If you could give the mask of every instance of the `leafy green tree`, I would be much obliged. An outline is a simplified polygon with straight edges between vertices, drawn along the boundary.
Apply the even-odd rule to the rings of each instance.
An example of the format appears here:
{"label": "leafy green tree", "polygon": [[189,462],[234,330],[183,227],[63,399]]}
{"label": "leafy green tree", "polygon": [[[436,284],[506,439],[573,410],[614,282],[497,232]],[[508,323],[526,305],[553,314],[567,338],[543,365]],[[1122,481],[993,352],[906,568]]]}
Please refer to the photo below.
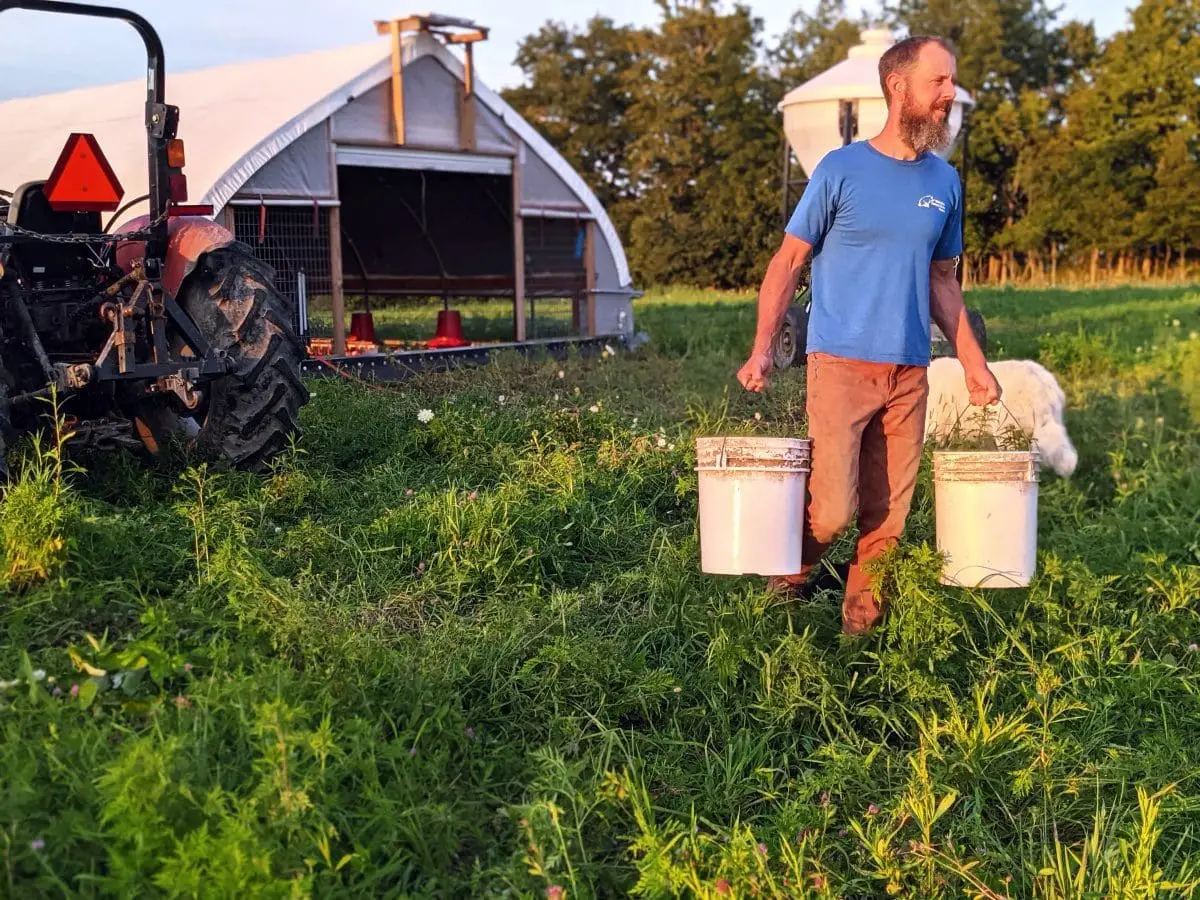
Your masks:
{"label": "leafy green tree", "polygon": [[1167,135],[1160,143],[1155,176],[1155,186],[1147,192],[1145,205],[1139,224],[1140,231],[1149,244],[1163,246],[1169,256],[1172,251],[1177,252],[1179,261],[1185,260],[1188,248],[1200,247],[1200,149],[1197,145],[1196,126],[1187,129],[1179,128]]}
{"label": "leafy green tree", "polygon": [[[1115,35],[1096,65],[1092,84],[1084,91],[1079,113],[1081,137],[1087,145],[1104,148],[1118,182],[1114,187],[1131,212],[1137,212],[1123,228],[1124,238],[1120,249],[1169,243],[1188,232],[1188,199],[1197,197],[1195,143],[1200,125],[1200,6],[1196,0],[1144,0],[1131,12],[1132,28]],[[1197,208],[1194,198],[1189,209]]]}
{"label": "leafy green tree", "polygon": [[[970,115],[967,244],[969,254],[1014,248],[1023,242],[1020,234],[1001,236],[1018,221],[1024,210],[1024,188],[1015,171],[1021,154],[1029,152],[1052,122],[1053,107],[1038,100],[1041,95],[1057,93],[1055,85],[1068,85],[1073,69],[1069,54],[1087,55],[1087,29],[1073,24],[1064,30],[1054,27],[1055,12],[1040,0],[897,0],[885,7],[893,23],[903,27],[911,34],[935,34],[951,40],[957,50],[959,82],[972,93],[976,103]],[[1021,105],[1031,100],[1041,119],[1036,121]]]}
{"label": "leafy green tree", "polygon": [[625,238],[628,234],[627,216],[621,215],[626,203],[637,196],[628,170],[627,149],[634,138],[627,115],[632,101],[627,74],[635,64],[640,32],[629,26],[619,26],[607,17],[594,16],[581,31],[551,21],[521,42],[514,62],[524,73],[526,84],[503,92],[504,99],[551,142],[576,169],[608,210]]}
{"label": "leafy green tree", "polygon": [[802,84],[846,58],[848,50],[859,43],[861,31],[871,25],[871,19],[864,13],[855,21],[847,16],[845,0],[819,0],[816,10],[811,14],[802,9],[796,11],[791,18],[790,26],[770,55],[785,90]]}
{"label": "leafy green tree", "polygon": [[761,23],[743,5],[723,14],[711,0],[670,5],[664,0],[662,25],[654,34],[644,34],[625,88],[633,99],[627,115],[634,139],[628,150],[631,174],[638,187],[638,209],[631,226],[630,260],[635,271],[646,283],[687,283],[736,288],[757,282],[780,235],[778,208],[780,125],[776,108],[781,86],[759,67]]}

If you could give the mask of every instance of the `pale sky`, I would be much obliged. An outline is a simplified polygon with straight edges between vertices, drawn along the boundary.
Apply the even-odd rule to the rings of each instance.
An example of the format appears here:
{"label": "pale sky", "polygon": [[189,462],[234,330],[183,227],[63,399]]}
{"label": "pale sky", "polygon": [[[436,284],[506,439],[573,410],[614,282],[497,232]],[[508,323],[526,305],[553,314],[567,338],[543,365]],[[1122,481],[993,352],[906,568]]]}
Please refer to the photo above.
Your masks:
{"label": "pale sky", "polygon": [[[108,4],[134,10],[152,21],[164,41],[168,72],[353,44],[374,39],[373,21],[425,10],[407,7],[399,0],[109,0]],[[135,32],[125,23],[12,10],[0,14],[0,33],[4,38],[4,50],[0,57],[0,100],[104,83],[141,78],[145,53]],[[489,40],[476,46],[476,62],[481,79],[495,90],[520,83],[521,73],[512,63],[520,40],[550,19],[579,26],[599,11],[621,24],[652,25],[660,19],[659,9],[652,0],[517,0],[511,4],[490,0],[455,0],[434,11],[473,20],[491,29]],[[1126,0],[1064,0],[1060,17],[1091,20],[1103,38],[1128,24]],[[812,10],[817,0],[750,0],[750,9],[764,21],[766,37],[773,38],[785,29],[792,12],[799,6]],[[877,8],[872,0],[849,0],[851,11]]]}

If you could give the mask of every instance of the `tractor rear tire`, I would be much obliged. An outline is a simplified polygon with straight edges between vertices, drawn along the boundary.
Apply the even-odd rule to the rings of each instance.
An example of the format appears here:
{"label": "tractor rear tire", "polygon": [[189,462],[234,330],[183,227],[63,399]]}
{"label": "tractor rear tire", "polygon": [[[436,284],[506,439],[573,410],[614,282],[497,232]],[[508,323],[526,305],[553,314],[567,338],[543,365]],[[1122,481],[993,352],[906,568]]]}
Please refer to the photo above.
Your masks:
{"label": "tractor rear tire", "polygon": [[808,294],[804,291],[787,310],[773,349],[773,365],[778,371],[793,366],[803,366],[806,361],[806,354],[808,323]]}
{"label": "tractor rear tire", "polygon": [[[6,407],[0,406],[0,487],[8,483],[10,472],[8,462],[8,453],[10,441],[16,436]],[[0,404],[6,403],[9,397],[13,395],[16,383],[1,359],[0,362]],[[0,331],[0,344],[3,344],[3,333]]]}
{"label": "tractor rear tire", "polygon": [[978,309],[967,307],[966,312],[969,325],[982,351],[986,354],[988,348],[987,341],[987,331],[985,322],[982,314]]}
{"label": "tractor rear tire", "polygon": [[[300,378],[300,364],[305,352],[292,324],[287,301],[275,287],[272,267],[254,257],[244,245],[235,244],[208,252],[186,281],[177,300],[215,351],[225,354],[233,363],[229,373],[204,384],[200,408],[194,413],[181,413],[161,403],[139,412],[139,434],[153,453],[161,440],[183,435],[191,448],[207,461],[259,474],[302,433],[298,423],[300,409],[310,397]],[[176,352],[184,352],[180,341]]]}

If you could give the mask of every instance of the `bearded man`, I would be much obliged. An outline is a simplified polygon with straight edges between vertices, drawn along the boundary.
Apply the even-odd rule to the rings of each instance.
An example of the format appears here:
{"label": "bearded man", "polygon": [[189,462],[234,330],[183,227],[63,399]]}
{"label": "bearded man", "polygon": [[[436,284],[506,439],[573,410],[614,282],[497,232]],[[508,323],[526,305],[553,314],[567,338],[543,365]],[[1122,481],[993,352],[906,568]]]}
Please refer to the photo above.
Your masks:
{"label": "bearded man", "polygon": [[757,329],[751,354],[737,375],[746,390],[764,391],[772,365],[772,347],[808,256],[812,253],[812,301],[807,334],[807,414],[812,451],[801,572],[770,580],[772,589],[803,594],[813,568],[857,515],[860,536],[846,576],[841,617],[845,634],[866,635],[881,622],[887,603],[863,568],[902,537],[922,451],[932,317],[955,348],[973,405],[990,405],[1000,399],[1000,388],[969,326],[955,267],[962,250],[963,195],[956,170],[932,152],[949,144],[949,115],[955,96],[956,59],[946,40],[918,35],[896,43],[879,60],[879,76],[889,115],[879,135],[829,152],[816,167],[759,288]]}

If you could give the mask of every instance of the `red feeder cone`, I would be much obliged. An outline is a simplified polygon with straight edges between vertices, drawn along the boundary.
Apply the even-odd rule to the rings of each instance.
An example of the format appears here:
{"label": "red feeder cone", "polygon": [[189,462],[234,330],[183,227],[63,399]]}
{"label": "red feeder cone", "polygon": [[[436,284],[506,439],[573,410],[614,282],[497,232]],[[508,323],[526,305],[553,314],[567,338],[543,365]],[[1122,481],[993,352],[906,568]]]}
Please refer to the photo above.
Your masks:
{"label": "red feeder cone", "polygon": [[377,343],[374,328],[372,315],[369,311],[365,312],[352,312],[350,335],[352,340],[370,343]]}
{"label": "red feeder cone", "polygon": [[430,348],[448,348],[469,346],[471,342],[463,338],[460,312],[453,310],[442,310],[438,312],[436,333],[434,338],[427,343]]}

